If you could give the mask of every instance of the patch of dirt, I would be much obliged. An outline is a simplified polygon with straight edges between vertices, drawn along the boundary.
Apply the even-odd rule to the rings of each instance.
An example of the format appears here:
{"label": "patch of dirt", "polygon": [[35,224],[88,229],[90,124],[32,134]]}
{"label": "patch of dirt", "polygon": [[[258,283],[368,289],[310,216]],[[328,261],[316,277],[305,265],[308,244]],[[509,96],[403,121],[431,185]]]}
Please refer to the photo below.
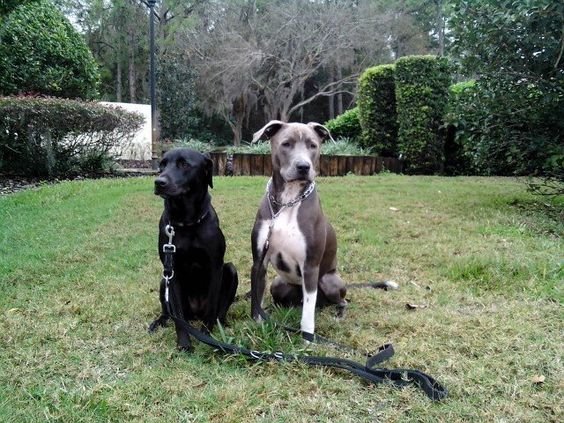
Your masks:
{"label": "patch of dirt", "polygon": [[13,193],[27,189],[34,188],[47,182],[38,178],[33,178],[13,176],[0,175],[0,196],[9,194]]}
{"label": "patch of dirt", "polygon": [[[0,173],[0,196],[2,196],[37,187],[46,184],[60,183],[61,179],[55,178],[47,178],[25,177],[21,176],[4,174]],[[110,177],[139,176],[146,173],[138,173],[133,170],[149,171],[151,170],[151,161],[135,160],[117,160],[118,168],[132,170],[132,172],[119,172],[100,175],[95,175],[94,177]],[[92,177],[91,175],[87,176],[78,176],[64,179],[79,180]],[[146,174],[152,174],[151,171]]]}
{"label": "patch of dirt", "polygon": [[152,168],[150,159],[146,161],[142,160],[117,160],[117,164],[121,167],[125,169],[150,169]]}

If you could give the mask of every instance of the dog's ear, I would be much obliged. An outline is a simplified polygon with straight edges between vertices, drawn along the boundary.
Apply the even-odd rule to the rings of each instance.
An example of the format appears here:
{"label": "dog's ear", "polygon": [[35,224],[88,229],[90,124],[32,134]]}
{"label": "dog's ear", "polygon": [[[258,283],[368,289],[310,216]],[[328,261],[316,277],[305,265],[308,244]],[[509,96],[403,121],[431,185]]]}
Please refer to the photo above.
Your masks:
{"label": "dog's ear", "polygon": [[334,142],[334,140],[331,135],[329,130],[324,126],[318,123],[314,122],[309,122],[307,125],[313,129],[323,141],[325,141],[329,139]]}
{"label": "dog's ear", "polygon": [[270,139],[275,133],[279,131],[281,127],[286,124],[284,122],[276,120],[272,120],[262,128],[253,135],[252,143],[254,143],[261,139]]}
{"label": "dog's ear", "polygon": [[210,188],[213,188],[213,162],[208,152],[204,154],[205,159],[205,163],[206,181]]}

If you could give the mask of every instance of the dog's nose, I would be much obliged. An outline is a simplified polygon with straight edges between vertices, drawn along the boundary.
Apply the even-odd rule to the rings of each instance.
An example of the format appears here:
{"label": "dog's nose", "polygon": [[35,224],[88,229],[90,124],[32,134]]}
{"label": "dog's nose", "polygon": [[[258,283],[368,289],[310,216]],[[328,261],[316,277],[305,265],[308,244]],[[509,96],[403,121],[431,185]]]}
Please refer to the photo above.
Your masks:
{"label": "dog's nose", "polygon": [[163,188],[167,185],[167,181],[165,178],[161,177],[157,177],[154,182],[155,186],[156,189]]}
{"label": "dog's nose", "polygon": [[311,167],[311,166],[309,163],[305,162],[300,162],[296,164],[296,168],[299,174],[301,175],[305,175],[310,172],[309,171]]}

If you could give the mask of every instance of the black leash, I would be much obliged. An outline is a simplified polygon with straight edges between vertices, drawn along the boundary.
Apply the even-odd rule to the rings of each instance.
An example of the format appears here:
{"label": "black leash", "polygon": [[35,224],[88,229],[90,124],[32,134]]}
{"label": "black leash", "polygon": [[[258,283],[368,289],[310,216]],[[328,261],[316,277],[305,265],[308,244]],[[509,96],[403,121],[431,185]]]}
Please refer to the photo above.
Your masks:
{"label": "black leash", "polygon": [[[365,364],[342,358],[287,354],[280,352],[262,352],[248,349],[244,347],[219,341],[195,328],[182,318],[176,316],[173,303],[170,299],[170,284],[174,278],[174,256],[176,249],[172,241],[174,236],[174,228],[167,224],[166,231],[170,241],[162,247],[165,258],[163,274],[165,281],[165,300],[169,315],[181,328],[199,341],[225,354],[241,355],[251,360],[258,361],[298,362],[313,366],[322,366],[342,369],[358,376],[371,383],[382,383],[387,382],[400,387],[415,384],[421,388],[431,400],[440,400],[446,397],[448,393],[446,389],[433,378],[426,374],[417,370],[405,369],[389,369],[375,367],[379,364],[393,356],[394,350],[391,344],[382,345],[376,354],[368,357]],[[343,347],[343,346],[320,336],[311,334],[311,341],[329,341],[328,343]]]}
{"label": "black leash", "polygon": [[389,344],[382,346],[377,354],[369,358],[365,365],[348,359],[329,357],[286,354],[279,352],[270,353],[251,350],[237,345],[221,342],[198,330],[182,319],[171,315],[172,319],[185,331],[201,342],[225,354],[241,355],[255,361],[299,362],[313,366],[322,366],[336,368],[348,371],[374,384],[388,382],[396,386],[402,387],[413,383],[419,386],[431,400],[441,400],[447,396],[447,390],[432,377],[418,370],[404,369],[394,369],[376,368],[375,366],[393,356],[394,352],[393,346]]}

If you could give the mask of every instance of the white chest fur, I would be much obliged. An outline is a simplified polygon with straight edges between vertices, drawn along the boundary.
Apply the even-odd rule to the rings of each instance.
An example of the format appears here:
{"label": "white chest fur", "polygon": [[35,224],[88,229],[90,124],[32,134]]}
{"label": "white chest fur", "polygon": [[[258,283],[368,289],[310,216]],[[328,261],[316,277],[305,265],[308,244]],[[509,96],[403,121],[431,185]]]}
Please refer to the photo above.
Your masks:
{"label": "white chest fur", "polygon": [[[263,249],[268,237],[268,248],[265,258],[266,263],[271,263],[279,275],[289,283],[298,284],[302,284],[303,278],[303,270],[306,257],[306,241],[304,236],[299,227],[298,215],[301,202],[291,207],[283,208],[279,215],[273,220],[264,220],[259,231],[258,243]],[[294,192],[285,193],[281,196],[283,202],[287,202],[296,197]]]}

